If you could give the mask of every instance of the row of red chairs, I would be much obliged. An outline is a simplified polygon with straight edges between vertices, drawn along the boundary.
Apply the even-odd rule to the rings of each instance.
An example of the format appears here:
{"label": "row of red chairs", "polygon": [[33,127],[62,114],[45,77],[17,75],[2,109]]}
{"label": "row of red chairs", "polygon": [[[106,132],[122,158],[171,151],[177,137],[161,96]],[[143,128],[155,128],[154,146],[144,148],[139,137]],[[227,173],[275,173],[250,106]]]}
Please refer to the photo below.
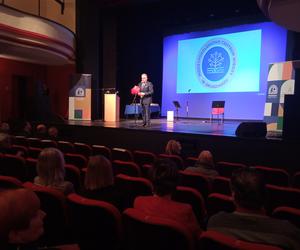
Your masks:
{"label": "row of red chairs", "polygon": [[[65,243],[66,238],[70,242],[80,243],[81,249],[99,249],[99,245],[103,249],[119,249],[121,244],[125,244],[130,249],[165,249],[195,249],[195,243],[184,227],[173,221],[146,215],[134,209],[130,208],[124,211],[122,215],[114,206],[108,203],[84,198],[76,194],[71,194],[66,198],[59,192],[50,188],[35,185],[27,182],[24,186],[35,191],[41,200],[41,207],[47,214],[44,225],[45,227],[44,243],[60,244]],[[263,249],[276,250],[280,248],[271,247],[239,241],[235,239],[213,232],[203,232],[197,243],[203,249],[220,249],[216,246],[228,246],[224,249]],[[286,219],[286,215],[293,221],[300,218],[300,214],[299,210],[288,208],[278,208],[278,215],[274,214],[276,217]],[[22,183],[11,177],[10,185],[22,186]],[[125,241],[121,241],[123,232]],[[124,177],[128,179],[137,177]]]}

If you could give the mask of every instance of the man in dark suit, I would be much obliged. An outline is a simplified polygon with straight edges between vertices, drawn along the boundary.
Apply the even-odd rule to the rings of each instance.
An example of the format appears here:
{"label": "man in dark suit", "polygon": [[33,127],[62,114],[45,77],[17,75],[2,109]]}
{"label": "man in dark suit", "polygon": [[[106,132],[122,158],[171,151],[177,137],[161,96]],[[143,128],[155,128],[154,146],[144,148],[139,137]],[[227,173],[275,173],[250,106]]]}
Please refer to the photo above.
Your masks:
{"label": "man in dark suit", "polygon": [[152,102],[152,95],[154,91],[153,89],[153,85],[152,83],[148,81],[148,77],[147,74],[143,73],[141,76],[141,81],[138,85],[140,89],[140,91],[138,94],[140,97],[140,102],[142,107],[143,125],[145,127],[151,126],[150,125],[150,105]]}

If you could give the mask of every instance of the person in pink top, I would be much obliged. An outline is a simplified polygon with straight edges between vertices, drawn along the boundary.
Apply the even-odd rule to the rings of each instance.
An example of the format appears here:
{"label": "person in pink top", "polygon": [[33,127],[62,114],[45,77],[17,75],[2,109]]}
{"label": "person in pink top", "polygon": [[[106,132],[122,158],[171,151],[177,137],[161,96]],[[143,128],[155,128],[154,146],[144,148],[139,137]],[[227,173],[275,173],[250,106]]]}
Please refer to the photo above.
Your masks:
{"label": "person in pink top", "polygon": [[162,160],[159,160],[155,165],[152,172],[152,178],[154,189],[154,196],[141,196],[136,198],[134,202],[134,208],[139,210],[149,215],[173,220],[180,223],[184,226],[190,231],[193,236],[197,237],[201,230],[191,206],[187,204],[174,201],[171,199],[172,193],[176,190],[176,186],[178,182],[179,174],[176,165],[171,160],[166,159]]}

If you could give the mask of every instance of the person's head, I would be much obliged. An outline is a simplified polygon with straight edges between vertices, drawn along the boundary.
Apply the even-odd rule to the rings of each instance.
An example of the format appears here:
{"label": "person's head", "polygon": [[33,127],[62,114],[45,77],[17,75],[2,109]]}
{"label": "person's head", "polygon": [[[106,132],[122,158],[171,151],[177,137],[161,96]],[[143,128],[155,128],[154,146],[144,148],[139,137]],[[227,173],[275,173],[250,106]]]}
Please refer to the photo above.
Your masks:
{"label": "person's head", "polygon": [[148,81],[148,75],[146,73],[142,73],[144,74],[141,74],[141,82],[144,83]]}
{"label": "person's head", "polygon": [[37,171],[38,175],[41,180],[46,186],[51,185],[59,184],[64,181],[65,171],[65,163],[63,155],[61,151],[55,148],[47,148],[42,150],[42,151],[39,155],[37,165]]}
{"label": "person's head", "polygon": [[114,184],[114,179],[112,167],[111,162],[105,157],[101,155],[96,155],[98,156],[91,156],[89,159],[84,185],[86,189],[90,190],[94,190],[104,188],[110,186]]}
{"label": "person's head", "polygon": [[58,129],[56,127],[52,126],[48,129],[48,133],[49,137],[54,138],[54,139],[58,137]]}
{"label": "person's head", "polygon": [[12,145],[11,136],[9,134],[5,133],[0,133],[0,149],[7,149],[11,147]]}
{"label": "person's head", "polygon": [[154,189],[154,193],[159,196],[167,196],[172,194],[176,189],[177,183],[178,185],[179,176],[178,169],[175,163],[172,161],[168,159],[161,159],[156,162],[152,170],[151,174],[151,178],[153,182]]}
{"label": "person's head", "polygon": [[6,122],[2,122],[0,126],[0,131],[1,133],[5,133],[9,134],[10,132],[10,127],[8,123]]}
{"label": "person's head", "polygon": [[13,244],[23,244],[32,242],[38,239],[43,233],[43,220],[46,214],[40,209],[40,203],[39,199],[36,194],[32,191],[27,189],[15,189],[1,192],[0,199],[0,232],[2,244],[10,243]]}
{"label": "person's head", "polygon": [[197,162],[204,165],[208,167],[214,168],[214,164],[213,157],[211,152],[207,150],[204,150],[199,154]]}
{"label": "person's head", "polygon": [[36,130],[37,134],[41,136],[45,136],[47,133],[47,127],[43,124],[39,124],[38,126],[37,124]]}
{"label": "person's head", "polygon": [[180,155],[182,147],[181,146],[180,142],[179,142],[175,140],[169,140],[167,144],[165,149],[165,153],[171,155]]}
{"label": "person's head", "polygon": [[30,123],[31,122],[25,121],[24,124],[23,128],[23,132],[29,135],[30,135],[32,131],[32,127]]}
{"label": "person's head", "polygon": [[264,177],[254,169],[247,168],[243,169],[240,169],[233,172],[231,179],[231,186],[234,200],[237,208],[239,208],[256,211],[263,209],[265,196],[265,184]]}

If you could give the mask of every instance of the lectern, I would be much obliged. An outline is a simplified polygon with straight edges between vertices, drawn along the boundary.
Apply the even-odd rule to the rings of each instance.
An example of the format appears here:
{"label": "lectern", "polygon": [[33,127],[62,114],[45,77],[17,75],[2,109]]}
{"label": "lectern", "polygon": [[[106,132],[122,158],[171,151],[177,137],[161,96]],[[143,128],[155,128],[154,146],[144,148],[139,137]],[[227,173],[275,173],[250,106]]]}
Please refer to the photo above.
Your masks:
{"label": "lectern", "polygon": [[104,96],[104,121],[107,122],[112,122],[119,121],[120,113],[120,99],[117,93],[105,93]]}

